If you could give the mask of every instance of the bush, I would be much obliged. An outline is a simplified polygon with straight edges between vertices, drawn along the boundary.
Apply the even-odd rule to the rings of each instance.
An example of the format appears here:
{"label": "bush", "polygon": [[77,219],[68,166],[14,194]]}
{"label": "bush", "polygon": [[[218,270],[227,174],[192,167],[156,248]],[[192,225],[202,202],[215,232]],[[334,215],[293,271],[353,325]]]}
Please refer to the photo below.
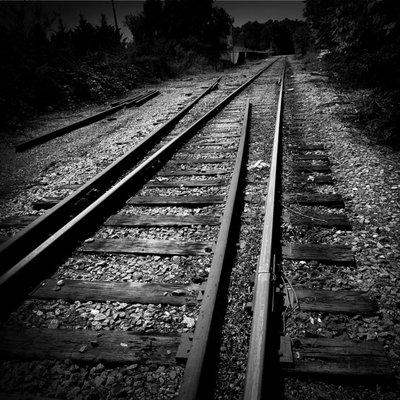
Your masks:
{"label": "bush", "polygon": [[378,129],[374,136],[378,141],[393,144],[400,141],[400,112],[398,108],[400,87],[400,23],[398,19],[400,12],[400,2],[396,0],[306,0],[305,15],[312,31],[315,44],[321,49],[326,49],[330,52],[325,58],[327,68],[334,80],[349,87],[368,88],[372,90],[372,95],[363,99],[359,120],[365,124],[367,130],[371,132],[371,128]]}

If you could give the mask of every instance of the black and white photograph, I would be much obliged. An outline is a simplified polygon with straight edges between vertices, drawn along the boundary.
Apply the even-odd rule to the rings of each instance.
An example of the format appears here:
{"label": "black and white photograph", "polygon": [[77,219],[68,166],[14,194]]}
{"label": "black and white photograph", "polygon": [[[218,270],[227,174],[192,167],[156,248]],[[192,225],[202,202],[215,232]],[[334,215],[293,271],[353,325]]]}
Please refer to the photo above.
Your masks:
{"label": "black and white photograph", "polygon": [[0,0],[0,400],[400,400],[400,0]]}

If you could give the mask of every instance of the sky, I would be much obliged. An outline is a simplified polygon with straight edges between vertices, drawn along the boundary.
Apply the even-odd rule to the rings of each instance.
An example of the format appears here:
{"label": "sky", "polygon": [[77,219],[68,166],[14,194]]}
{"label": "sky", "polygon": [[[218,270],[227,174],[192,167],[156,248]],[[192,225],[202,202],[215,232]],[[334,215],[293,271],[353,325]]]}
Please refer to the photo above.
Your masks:
{"label": "sky", "polygon": [[[264,22],[270,19],[302,19],[303,0],[298,0],[214,0],[214,4],[225,9],[234,19],[234,26],[240,26],[248,21],[253,21]],[[113,18],[111,1],[85,0],[76,1],[54,0],[50,1],[41,1],[40,3],[44,9],[59,14],[67,26],[72,27],[78,23],[79,14],[83,14],[91,23],[98,23],[101,13],[105,14],[110,24],[113,23]],[[131,38],[129,31],[123,24],[124,17],[131,13],[135,14],[141,12],[144,1],[139,1],[115,0],[115,4],[118,23],[125,37]]]}

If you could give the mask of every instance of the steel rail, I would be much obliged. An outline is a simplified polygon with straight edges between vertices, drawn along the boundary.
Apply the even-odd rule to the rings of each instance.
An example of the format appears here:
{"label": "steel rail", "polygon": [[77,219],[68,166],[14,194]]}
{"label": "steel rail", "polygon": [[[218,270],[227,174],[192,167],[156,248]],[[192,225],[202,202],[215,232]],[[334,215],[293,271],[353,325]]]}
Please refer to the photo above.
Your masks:
{"label": "steel rail", "polygon": [[268,396],[262,391],[266,384],[265,377],[265,370],[272,365],[274,360],[273,349],[268,340],[271,327],[271,318],[273,289],[274,261],[276,253],[275,243],[275,219],[276,217],[275,206],[277,202],[277,188],[278,174],[281,150],[281,127],[283,111],[284,89],[284,84],[286,68],[286,60],[281,78],[280,89],[277,111],[269,181],[267,198],[265,204],[265,212],[261,247],[258,265],[255,278],[253,317],[248,359],[247,365],[244,398],[246,400],[255,400],[266,399]]}
{"label": "steel rail", "polygon": [[127,108],[137,105],[138,106],[156,96],[161,92],[158,91],[152,91],[146,94],[138,96],[128,101],[122,102],[103,111],[53,131],[41,135],[18,144],[15,146],[16,152],[21,152],[49,141],[53,139],[103,119],[117,112],[126,107]]}
{"label": "steel rail", "polygon": [[90,222],[96,223],[105,213],[109,213],[112,206],[121,201],[127,194],[132,192],[135,183],[139,183],[149,169],[153,167],[182,143],[199,129],[203,124],[209,120],[267,69],[276,62],[277,58],[253,76],[185,130],[175,137],[137,167],[72,219],[4,273],[0,278],[0,300],[6,301],[9,307],[21,298],[30,283],[30,278],[37,280],[42,273],[53,264],[54,260],[70,249]]}
{"label": "steel rail", "polygon": [[132,106],[137,106],[137,107],[143,104],[149,100],[155,97],[160,93],[159,91],[155,91],[155,92],[147,94],[136,100],[132,102],[127,102],[123,103],[123,106],[127,108],[134,107]]}
{"label": "steel rail", "polygon": [[168,121],[155,131],[150,134],[143,139],[131,149],[86,183],[34,221],[20,231],[13,237],[0,246],[0,261],[1,259],[0,273],[5,271],[27,254],[50,234],[60,227],[66,222],[70,212],[84,208],[78,206],[78,202],[82,201],[87,195],[102,186],[124,170],[138,157],[142,155],[154,142],[158,140],[178,123],[197,102],[217,87],[220,77],[215,81],[188,105]]}
{"label": "steel rail", "polygon": [[231,235],[232,221],[237,203],[237,197],[240,177],[243,170],[245,148],[247,144],[250,109],[250,101],[248,100],[246,106],[240,141],[232,177],[219,233],[201,306],[194,333],[190,351],[187,361],[178,399],[183,400],[194,400],[199,398],[203,374],[204,372],[206,355],[209,345],[213,320],[216,312],[216,304],[220,289],[220,284],[223,271],[223,267],[227,257],[227,252],[229,241]]}
{"label": "steel rail", "polygon": [[[139,99],[143,98],[146,94],[141,93],[133,97],[127,99],[114,102],[109,105],[110,107],[114,107],[122,104],[135,102],[136,101]],[[153,91],[152,91],[148,93],[155,92]]]}

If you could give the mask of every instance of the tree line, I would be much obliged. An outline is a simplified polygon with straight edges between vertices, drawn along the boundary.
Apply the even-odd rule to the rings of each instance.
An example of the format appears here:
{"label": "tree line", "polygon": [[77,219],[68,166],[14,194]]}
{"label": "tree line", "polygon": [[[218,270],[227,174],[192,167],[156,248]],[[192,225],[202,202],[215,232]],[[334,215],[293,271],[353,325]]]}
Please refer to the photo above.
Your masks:
{"label": "tree line", "polygon": [[143,7],[143,12],[138,15],[127,15],[125,21],[133,36],[133,47],[136,54],[142,55],[159,54],[170,57],[183,56],[189,52],[200,54],[211,60],[218,60],[220,53],[226,49],[226,43],[224,39],[230,32],[233,20],[224,9],[214,6],[212,0],[146,0]]}
{"label": "tree line", "polygon": [[290,53],[294,51],[304,52],[308,39],[303,23],[296,21],[269,21],[264,24],[250,22],[239,28],[233,28],[233,20],[224,9],[216,7],[213,0],[145,0],[142,12],[136,15],[130,14],[125,17],[125,23],[132,34],[132,41],[128,42],[114,26],[109,23],[104,15],[99,16],[99,22],[92,24],[82,14],[76,26],[68,28],[58,16],[45,13],[38,5],[21,3],[14,5],[7,3],[0,4],[0,52],[2,59],[0,66],[0,104],[3,114],[0,124],[12,123],[32,114],[80,102],[91,101],[100,102],[126,91],[141,82],[168,77],[195,65],[202,69],[205,65],[217,66],[221,55],[228,47],[227,37],[232,34],[236,44],[259,50],[271,49],[276,54]]}
{"label": "tree line", "polygon": [[256,21],[252,22],[248,22],[240,27],[234,27],[234,44],[255,50],[269,50],[274,54],[291,54],[295,53],[304,55],[307,51],[310,45],[310,36],[307,24],[303,21],[285,19],[281,21],[269,20],[263,24]]}
{"label": "tree line", "polygon": [[305,16],[311,32],[315,48],[327,50],[326,65],[332,76],[338,81],[350,86],[369,88],[373,89],[369,96],[365,96],[363,105],[358,114],[358,118],[367,129],[372,129],[379,135],[378,140],[383,142],[400,144],[400,85],[400,1],[396,0],[305,0]]}
{"label": "tree line", "polygon": [[220,54],[226,47],[225,36],[229,33],[232,19],[224,10],[213,5],[213,0],[146,0],[141,14],[126,16],[125,21],[133,36],[133,42],[128,42],[114,26],[109,24],[105,15],[101,15],[97,24],[92,24],[81,14],[75,27],[67,28],[61,19],[42,10],[40,5],[0,3],[0,52],[2,59],[0,66],[0,104],[3,114],[0,125],[16,122],[25,116],[81,101],[101,101],[130,89],[140,82],[159,79],[169,76],[197,62],[216,64]]}
{"label": "tree line", "polygon": [[0,66],[0,105],[3,115],[0,124],[6,124],[16,122],[24,117],[44,110],[77,101],[98,99],[104,94],[112,95],[122,91],[121,83],[114,75],[117,71],[127,78],[132,72],[125,69],[121,60],[125,43],[120,34],[114,27],[108,24],[105,16],[102,14],[97,25],[90,24],[81,14],[77,26],[67,29],[61,19],[57,19],[55,15],[44,13],[40,6],[9,5],[0,5],[3,18],[0,25],[0,52],[2,59]]}

